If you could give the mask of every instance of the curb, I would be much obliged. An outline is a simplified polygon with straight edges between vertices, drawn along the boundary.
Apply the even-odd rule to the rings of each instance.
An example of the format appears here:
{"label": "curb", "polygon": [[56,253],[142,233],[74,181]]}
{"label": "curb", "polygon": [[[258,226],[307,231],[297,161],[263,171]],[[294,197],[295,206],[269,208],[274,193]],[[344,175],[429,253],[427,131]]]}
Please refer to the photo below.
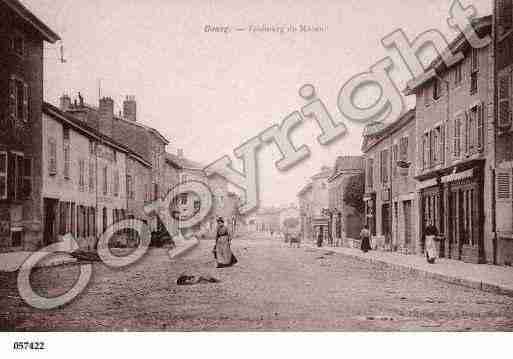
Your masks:
{"label": "curb", "polygon": [[309,248],[322,251],[331,251],[337,254],[359,260],[363,262],[380,265],[403,272],[407,271],[425,278],[438,280],[444,282],[468,288],[477,289],[485,292],[502,295],[510,297],[513,297],[513,289],[495,284],[462,278],[439,273],[435,273],[401,264],[392,263],[384,260],[372,258],[367,258],[352,254],[334,251],[329,248],[321,248],[309,245],[305,245]]}

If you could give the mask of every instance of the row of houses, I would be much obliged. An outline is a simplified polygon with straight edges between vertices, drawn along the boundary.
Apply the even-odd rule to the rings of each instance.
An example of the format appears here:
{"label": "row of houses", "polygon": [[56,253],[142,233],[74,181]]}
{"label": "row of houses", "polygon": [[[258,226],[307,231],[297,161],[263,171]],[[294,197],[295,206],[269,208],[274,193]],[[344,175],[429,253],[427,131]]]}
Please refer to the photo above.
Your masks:
{"label": "row of houses", "polygon": [[[354,165],[354,174],[361,170],[364,186],[363,191],[356,187],[343,188],[338,192],[333,182],[330,190],[330,177],[327,170],[313,177],[298,195],[302,211],[302,222],[304,236],[320,243],[327,238],[329,242],[337,241],[340,229],[332,229],[338,215],[347,220],[339,209],[345,206],[348,191],[361,194],[364,201],[362,221],[371,230],[373,248],[423,256],[425,249],[425,229],[432,224],[439,233],[439,252],[442,257],[474,263],[512,264],[513,260],[513,151],[512,103],[513,69],[512,45],[513,41],[511,1],[495,1],[494,15],[473,20],[472,26],[480,37],[489,36],[494,40],[485,47],[473,48],[462,34],[448,45],[452,53],[460,52],[465,56],[448,66],[438,57],[426,68],[424,74],[408,83],[405,94],[415,96],[415,107],[390,123],[373,122],[366,126],[363,135],[361,166]],[[356,238],[357,232],[348,233],[346,229],[342,236]],[[360,208],[356,200],[354,209]]]}
{"label": "row of houses", "polygon": [[[53,44],[60,40],[59,36],[17,0],[0,0],[0,11],[3,15],[0,29],[0,251],[31,251],[56,242],[66,233],[72,233],[79,241],[81,247],[93,249],[97,239],[111,224],[126,218],[138,218],[148,223],[152,232],[162,232],[164,228],[158,217],[145,215],[144,205],[166,195],[171,188],[191,178],[209,184],[214,196],[214,208],[204,227],[195,230],[212,230],[216,216],[232,217],[238,202],[238,197],[228,192],[227,184],[219,178],[206,178],[201,165],[184,157],[182,151],[172,154],[165,151],[170,141],[157,130],[143,124],[138,117],[135,96],[127,96],[122,105],[122,112],[115,114],[115,102],[109,97],[100,98],[97,106],[87,104],[80,92],[74,101],[66,94],[60,98],[58,107],[43,101],[43,50],[45,41]],[[179,216],[187,217],[201,205],[201,200],[191,193],[184,193],[175,202]]]}
{"label": "row of houses", "polygon": [[363,158],[359,156],[339,156],[332,167],[323,166],[318,173],[311,177],[307,183],[297,194],[299,205],[302,240],[312,240],[319,246],[326,244],[335,246],[342,245],[353,247],[357,244],[353,240],[358,237],[363,225]]}
{"label": "row of houses", "polygon": [[287,233],[294,234],[300,230],[300,217],[299,208],[294,204],[272,207],[263,207],[259,209],[245,218],[245,222],[246,224],[245,229],[250,232],[257,232],[269,234]]}

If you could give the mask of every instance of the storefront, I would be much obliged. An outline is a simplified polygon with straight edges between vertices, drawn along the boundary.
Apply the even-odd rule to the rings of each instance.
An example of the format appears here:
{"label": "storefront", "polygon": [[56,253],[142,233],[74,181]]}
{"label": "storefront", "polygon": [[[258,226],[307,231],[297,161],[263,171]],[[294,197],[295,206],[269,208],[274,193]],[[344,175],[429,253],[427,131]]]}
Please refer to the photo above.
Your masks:
{"label": "storefront", "polygon": [[365,194],[364,198],[365,208],[365,225],[369,227],[368,228],[370,231],[372,236],[376,236],[376,194],[374,193],[367,193],[369,194]]}
{"label": "storefront", "polygon": [[482,263],[484,259],[483,224],[483,195],[484,191],[483,184],[483,161],[474,161],[464,165],[456,166],[437,172],[434,177],[421,179],[422,187],[420,191],[421,203],[420,209],[421,227],[421,250],[424,251],[425,245],[424,230],[430,225],[435,226],[441,238],[440,245],[440,256],[475,263]]}
{"label": "storefront", "polygon": [[318,217],[313,219],[312,223],[313,225],[314,239],[316,245],[321,246],[327,244],[329,240],[329,219],[326,217]]}

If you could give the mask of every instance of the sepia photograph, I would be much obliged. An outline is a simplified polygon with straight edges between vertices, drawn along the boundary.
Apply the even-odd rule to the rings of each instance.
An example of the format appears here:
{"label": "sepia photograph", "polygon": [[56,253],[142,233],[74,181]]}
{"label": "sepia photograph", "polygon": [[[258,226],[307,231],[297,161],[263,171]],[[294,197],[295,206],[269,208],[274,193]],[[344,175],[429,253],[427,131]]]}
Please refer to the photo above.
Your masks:
{"label": "sepia photograph", "polygon": [[[453,333],[505,334],[513,329],[513,0],[317,0],[240,1],[232,0],[0,0],[0,342],[8,357],[16,353],[50,352],[61,342],[80,342],[78,333],[117,335],[123,333],[127,352],[147,340],[181,340],[191,334],[201,335],[216,356],[228,349],[217,335],[230,333],[229,343],[242,334],[257,347],[282,336],[296,350],[322,332],[331,344],[354,342],[360,346],[386,339],[388,334],[427,335],[402,341],[416,348]],[[95,336],[83,353],[103,347],[103,336]]]}

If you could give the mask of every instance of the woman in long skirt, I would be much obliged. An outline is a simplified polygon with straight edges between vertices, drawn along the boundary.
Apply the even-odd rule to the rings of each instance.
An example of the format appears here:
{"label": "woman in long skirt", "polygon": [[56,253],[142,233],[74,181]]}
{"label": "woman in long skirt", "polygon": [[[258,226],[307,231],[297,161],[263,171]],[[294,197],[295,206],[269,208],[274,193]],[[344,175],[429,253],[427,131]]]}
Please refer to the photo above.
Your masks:
{"label": "woman in long skirt", "polygon": [[370,237],[371,235],[367,225],[365,225],[362,230],[360,234],[361,244],[361,249],[363,252],[367,252],[372,249],[371,248],[370,241]]}
{"label": "woman in long skirt", "polygon": [[216,243],[214,248],[214,252],[217,263],[217,268],[229,267],[237,263],[237,260],[233,254],[231,250],[231,236],[229,232],[227,227],[225,226],[223,218],[219,217],[217,220],[218,227],[217,228],[216,239]]}

